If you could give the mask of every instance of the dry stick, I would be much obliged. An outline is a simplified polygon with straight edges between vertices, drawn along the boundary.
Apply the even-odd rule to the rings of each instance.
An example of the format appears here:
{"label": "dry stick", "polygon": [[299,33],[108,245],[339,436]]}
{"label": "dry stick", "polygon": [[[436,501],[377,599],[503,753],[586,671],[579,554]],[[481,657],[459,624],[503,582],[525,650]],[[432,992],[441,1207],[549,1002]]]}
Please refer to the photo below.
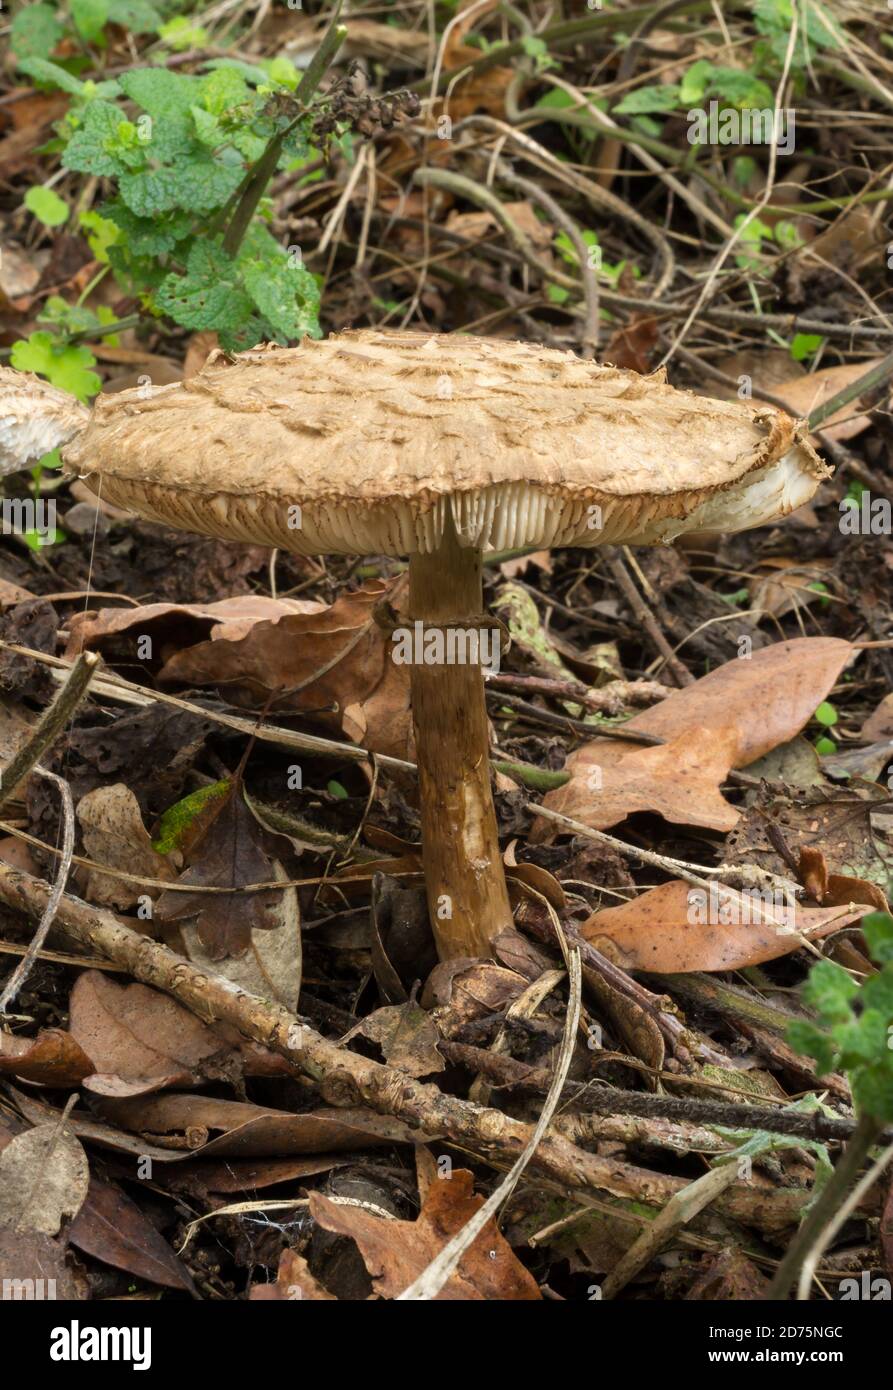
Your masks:
{"label": "dry stick", "polygon": [[[602,686],[591,687],[581,682],[508,672],[487,676],[487,691],[500,690],[532,695],[543,695],[555,699],[572,701],[582,705],[591,712],[615,715],[623,711],[627,705],[650,705],[666,698],[673,693],[672,689],[656,681],[640,680],[613,680]],[[598,726],[591,726],[599,732]]]}
{"label": "dry stick", "polygon": [[582,977],[579,953],[570,949],[561,934],[569,980],[569,1000],[561,1046],[550,1090],[527,1146],[500,1184],[460,1231],[442,1249],[434,1260],[400,1296],[397,1301],[415,1301],[435,1298],[457,1267],[463,1255],[488,1222],[512,1193],[547,1129],[560,1099],[561,1091],[573,1058],[580,1016]]}
{"label": "dry stick", "polygon": [[89,686],[100,665],[100,657],[94,653],[81,654],[71,670],[70,675],[52,703],[44,712],[28,738],[0,774],[0,814],[11,799],[17,787],[38,762],[69,722],[78,706],[85,697]]}
{"label": "dry stick", "polygon": [[736,1171],[731,1163],[708,1172],[675,1195],[618,1261],[601,1285],[601,1297],[605,1300],[613,1298],[642,1269],[659,1253],[680,1229],[709,1205],[735,1181]]}
{"label": "dry stick", "polygon": [[606,547],[606,556],[609,567],[614,578],[630,605],[637,620],[649,635],[654,645],[681,687],[693,684],[695,679],[675,654],[629,575],[621,557],[613,547]]}
{"label": "dry stick", "polygon": [[35,771],[55,784],[60,795],[63,814],[63,842],[59,867],[53,889],[32,939],[24,955],[12,973],[0,994],[0,1017],[6,1014],[17,996],[41,950],[59,906],[71,866],[75,837],[75,818],[73,801],[69,786],[61,777],[38,766]]}
{"label": "dry stick", "polygon": [[[206,1022],[228,1022],[244,1036],[270,1049],[319,1085],[322,1096],[330,1104],[343,1107],[364,1104],[380,1113],[393,1115],[424,1135],[466,1149],[495,1168],[510,1165],[531,1140],[533,1127],[493,1109],[475,1106],[408,1077],[406,1073],[346,1050],[329,1041],[281,1005],[253,995],[125,926],[114,914],[65,893],[56,920],[77,941],[125,966],[136,980],[166,992]],[[548,1131],[531,1159],[531,1168],[564,1190],[589,1196],[595,1190],[661,1207],[686,1184],[685,1180],[587,1152]],[[804,1189],[769,1190],[744,1184],[730,1188],[719,1205],[724,1214],[771,1232],[781,1231],[798,1220],[808,1196]],[[0,862],[0,901],[32,917],[44,910],[51,894],[48,884]]]}
{"label": "dry stick", "polygon": [[823,1231],[846,1196],[871,1148],[877,1143],[881,1133],[881,1125],[872,1116],[863,1116],[826,1184],[809,1209],[808,1215],[791,1242],[775,1274],[766,1297],[771,1300],[786,1299],[802,1263],[819,1240]]}
{"label": "dry stick", "polygon": [[893,1159],[893,1143],[889,1145],[855,1187],[817,1239],[804,1260],[798,1284],[797,1295],[798,1300],[808,1300],[812,1280],[817,1266],[828,1246]]}
{"label": "dry stick", "polygon": [[[660,1095],[649,1092],[631,1091],[576,1081],[566,1081],[563,1094],[564,1100],[577,1106],[574,1115],[621,1116],[664,1119],[707,1127],[717,1126],[733,1130],[763,1131],[822,1141],[846,1141],[855,1132],[856,1121],[827,1116],[818,1110],[810,1114],[746,1102],[737,1103],[693,1097]],[[543,1093],[551,1082],[550,1072],[469,1044],[445,1041],[438,1044],[446,1059],[471,1071],[483,1073],[496,1086],[510,1086]],[[893,1137],[893,1130],[887,1130],[881,1138]]]}
{"label": "dry stick", "polygon": [[864,393],[886,382],[893,373],[893,353],[887,355],[874,367],[836,393],[812,412],[808,418],[808,422],[810,430],[816,430],[839,410]]}

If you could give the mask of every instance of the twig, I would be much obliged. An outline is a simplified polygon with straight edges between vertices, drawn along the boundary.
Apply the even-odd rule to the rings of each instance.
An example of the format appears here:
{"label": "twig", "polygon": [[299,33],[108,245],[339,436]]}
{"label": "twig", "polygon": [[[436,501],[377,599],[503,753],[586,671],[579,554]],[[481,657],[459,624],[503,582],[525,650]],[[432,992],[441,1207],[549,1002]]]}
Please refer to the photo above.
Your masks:
{"label": "twig", "polygon": [[[198,966],[155,941],[129,929],[110,911],[93,907],[66,893],[58,906],[57,921],[76,941],[126,966],[137,980],[168,993],[203,1020],[228,1022],[245,1037],[263,1044],[318,1084],[325,1101],[343,1107],[365,1104],[378,1112],[394,1116],[422,1134],[464,1148],[496,1168],[510,1166],[530,1142],[535,1129],[492,1108],[475,1106],[444,1093],[436,1086],[415,1081],[404,1072],[345,1049],[328,1040],[281,1005],[248,992]],[[529,1165],[563,1191],[591,1196],[593,1190],[660,1206],[687,1183],[680,1179],[585,1151],[547,1130]],[[803,1189],[766,1190],[742,1184],[729,1188],[719,1208],[723,1213],[769,1232],[782,1230],[798,1219],[808,1195]],[[45,882],[0,862],[0,900],[29,915],[43,913],[52,891]]]}
{"label": "twig", "polygon": [[893,1143],[891,1143],[857,1184],[829,1223],[820,1234],[804,1259],[798,1284],[797,1300],[808,1300],[811,1283],[817,1266],[828,1246],[893,1159]]}
{"label": "twig", "polygon": [[580,1015],[582,978],[579,953],[570,949],[564,941],[569,981],[569,998],[561,1047],[550,1089],[528,1143],[509,1172],[482,1206],[458,1233],[442,1249],[437,1256],[407,1289],[400,1294],[397,1301],[416,1301],[434,1299],[457,1267],[464,1253],[505,1201],[509,1198],[545,1133],[559,1101],[563,1085],[573,1058]]}
{"label": "twig", "polygon": [[[576,1107],[575,1114],[595,1116],[657,1118],[713,1129],[761,1131],[823,1141],[847,1141],[856,1130],[856,1121],[841,1117],[830,1117],[817,1110],[810,1114],[784,1108],[780,1103],[777,1108],[746,1102],[739,1103],[685,1096],[674,1096],[629,1090],[569,1080],[564,1085],[563,1098]],[[439,1049],[450,1061],[471,1071],[483,1073],[493,1085],[505,1087],[510,1086],[543,1093],[551,1082],[550,1072],[469,1044],[445,1041],[438,1044]],[[889,1128],[881,1138],[893,1137]]]}
{"label": "twig", "polygon": [[845,1198],[871,1148],[878,1140],[881,1130],[880,1124],[871,1116],[863,1116],[827,1182],[814,1202],[778,1267],[767,1294],[768,1299],[777,1300],[786,1298],[802,1264],[819,1241],[825,1228]]}
{"label": "twig", "polygon": [[601,1296],[603,1300],[611,1299],[664,1248],[678,1230],[708,1206],[732,1184],[736,1176],[734,1166],[728,1164],[708,1172],[675,1195],[653,1221],[643,1231],[610,1272],[601,1285]]}
{"label": "twig", "polygon": [[71,669],[70,675],[52,703],[45,711],[29,736],[0,774],[0,815],[12,798],[17,787],[38,762],[69,722],[78,706],[85,697],[90,684],[100,665],[100,655],[91,652],[82,654]]}
{"label": "twig", "polygon": [[621,557],[613,547],[605,547],[607,562],[613,576],[631,607],[636,619],[649,635],[654,645],[681,687],[693,684],[695,679],[675,654],[629,575]]}
{"label": "twig", "polygon": [[33,937],[24,955],[8,979],[0,995],[0,1016],[6,1014],[13,1003],[40,953],[59,906],[71,866],[75,839],[75,818],[73,801],[69,786],[61,777],[38,766],[35,771],[55,784],[60,796],[63,815],[63,842],[60,861],[53,889]]}

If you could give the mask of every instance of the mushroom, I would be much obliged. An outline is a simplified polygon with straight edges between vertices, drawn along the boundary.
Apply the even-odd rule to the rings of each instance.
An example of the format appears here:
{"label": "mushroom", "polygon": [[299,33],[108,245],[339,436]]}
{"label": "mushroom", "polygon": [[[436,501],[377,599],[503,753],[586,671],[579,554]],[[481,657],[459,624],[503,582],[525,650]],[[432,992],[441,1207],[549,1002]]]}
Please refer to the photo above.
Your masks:
{"label": "mushroom", "polygon": [[[709,399],[668,386],[664,373],[643,376],[577,359],[571,353],[499,340],[362,329],[287,348],[266,345],[234,356],[213,352],[201,373],[185,382],[99,397],[89,426],[67,445],[63,459],[102,499],[182,529],[277,547],[298,553],[409,556],[409,624],[422,637],[488,631],[482,608],[481,564],[487,549],[663,543],[688,530],[743,530],[788,513],[809,499],[828,471],[810,446],[803,426],[772,407]],[[423,856],[430,917],[441,958],[488,954],[492,938],[512,922],[490,785],[488,728],[481,663],[435,658],[451,647],[433,642],[434,661],[411,665],[411,689],[420,789]]]}

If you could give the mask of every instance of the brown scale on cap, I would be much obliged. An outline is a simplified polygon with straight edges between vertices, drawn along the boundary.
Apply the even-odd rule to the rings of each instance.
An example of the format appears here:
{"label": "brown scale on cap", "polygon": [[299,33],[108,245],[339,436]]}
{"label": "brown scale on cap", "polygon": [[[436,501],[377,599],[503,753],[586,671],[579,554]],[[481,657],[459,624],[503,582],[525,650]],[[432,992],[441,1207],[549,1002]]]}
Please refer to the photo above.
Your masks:
{"label": "brown scale on cap", "polygon": [[[662,542],[688,530],[742,530],[785,514],[807,501],[828,471],[809,444],[804,426],[776,410],[746,403],[712,400],[670,387],[662,373],[647,377],[577,359],[572,354],[499,340],[363,330],[285,349],[268,345],[233,357],[214,353],[199,376],[176,385],[122,392],[98,401],[89,424],[64,450],[64,460],[105,500],[184,529],[307,553],[409,555],[411,620],[429,631],[472,625],[481,612],[481,559],[484,549]],[[480,664],[418,664],[411,668],[426,881],[432,923],[441,957],[487,954],[492,936],[512,922],[490,789],[488,729]]]}

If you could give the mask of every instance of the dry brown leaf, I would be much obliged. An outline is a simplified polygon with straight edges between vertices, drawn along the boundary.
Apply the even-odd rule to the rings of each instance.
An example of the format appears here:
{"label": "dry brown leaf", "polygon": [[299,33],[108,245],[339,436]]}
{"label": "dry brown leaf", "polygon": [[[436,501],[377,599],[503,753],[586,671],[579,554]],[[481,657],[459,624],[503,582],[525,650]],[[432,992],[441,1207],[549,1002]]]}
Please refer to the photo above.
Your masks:
{"label": "dry brown leaf", "polygon": [[[77,811],[86,856],[100,864],[132,874],[163,881],[175,881],[177,874],[168,857],[157,853],[145,828],[137,799],[126,785],[119,783],[95,788],[79,801]],[[133,907],[141,898],[154,897],[161,891],[88,870],[84,894],[90,902],[122,910]]]}
{"label": "dry brown leaf", "polygon": [[143,1094],[174,1085],[191,1085],[203,1080],[236,1080],[241,1074],[278,1075],[288,1070],[263,1049],[243,1041],[224,1026],[210,1027],[169,996],[140,984],[120,985],[98,971],[85,971],[76,981],[69,1004],[71,1037],[94,1061],[83,1085],[96,1094],[119,1096]]}
{"label": "dry brown leaf", "polygon": [[337,1301],[334,1295],[326,1291],[313,1276],[305,1259],[289,1247],[281,1253],[276,1281],[272,1283],[254,1284],[249,1294],[250,1301]]}
{"label": "dry brown leaf", "polygon": [[68,1126],[46,1123],[22,1133],[11,1140],[0,1153],[0,1224],[20,1232],[36,1232],[49,1236],[57,1235],[64,1220],[77,1214],[86,1197],[89,1183],[89,1166],[85,1151]]}
{"label": "dry brown leaf", "polygon": [[[670,822],[728,831],[737,823],[740,814],[722,797],[719,789],[730,768],[743,768],[796,735],[828,693],[854,650],[849,643],[833,638],[801,638],[759,650],[749,659],[734,659],[630,720],[627,727],[668,739],[664,746],[645,747],[617,740],[598,739],[579,748],[566,762],[572,780],[543,798],[547,807],[598,829],[608,829],[635,811],[654,810]],[[535,825],[534,838],[545,839],[555,834],[554,827],[542,821]]]}
{"label": "dry brown leaf", "polygon": [[[708,972],[734,970],[782,957],[801,947],[800,935],[814,941],[864,916],[865,907],[814,908],[793,906],[725,889],[731,896],[706,897],[706,890],[694,888],[682,880],[674,880],[646,892],[630,902],[592,914],[581,926],[580,934],[600,952],[628,969],[662,973]],[[764,920],[771,914],[775,921]]]}
{"label": "dry brown leaf", "polygon": [[87,1196],[68,1232],[71,1243],[88,1255],[154,1284],[195,1293],[195,1287],[189,1272],[146,1215],[117,1185],[94,1178],[90,1182]]}
{"label": "dry brown leaf", "polygon": [[203,1157],[282,1157],[299,1154],[318,1154],[415,1142],[416,1133],[401,1121],[363,1108],[325,1108],[298,1114],[200,1095],[174,1093],[155,1096],[96,1101],[99,1109],[114,1123],[142,1135],[152,1135],[156,1143],[165,1135],[172,1145],[182,1149],[184,1139],[193,1152],[200,1151]]}
{"label": "dry brown leaf", "polygon": [[411,747],[408,667],[395,664],[391,658],[393,647],[387,632],[375,621],[374,612],[391,587],[379,580],[340,597],[331,607],[257,622],[243,635],[218,634],[218,640],[202,642],[172,654],[159,675],[160,682],[223,686],[229,701],[256,708],[276,694],[272,709],[330,711],[329,721],[341,732],[375,752],[407,757]]}
{"label": "dry brown leaf", "polygon": [[822,906],[836,907],[855,902],[888,913],[889,907],[886,896],[877,884],[852,876],[831,873],[824,853],[815,846],[802,846],[800,850],[799,877],[810,896]]}
{"label": "dry brown leaf", "polygon": [[0,1073],[16,1076],[23,1080],[47,1086],[65,1087],[78,1085],[96,1069],[94,1063],[71,1033],[60,1029],[42,1029],[35,1038],[23,1038],[0,1030]]}
{"label": "dry brown leaf", "polygon": [[409,1001],[400,1004],[384,1006],[372,1012],[350,1031],[341,1042],[345,1043],[358,1033],[378,1044],[387,1064],[414,1077],[425,1077],[444,1070],[446,1064],[437,1049],[440,1034],[434,1019],[414,1002]]}
{"label": "dry brown leaf", "polygon": [[[804,419],[828,400],[881,362],[881,357],[824,369],[777,385],[773,389],[773,393],[786,403],[792,415]],[[833,441],[844,442],[862,433],[872,423],[870,415],[860,413],[861,402],[857,399],[838,410],[821,427],[824,434]]]}
{"label": "dry brown leaf", "polygon": [[[179,604],[159,603],[133,608],[105,608],[73,615],[68,624],[70,635],[65,657],[72,659],[88,648],[100,649],[111,639],[133,634],[133,641],[146,636],[152,639],[153,656],[145,660],[164,660],[181,649],[196,644],[207,636],[212,639],[240,637],[256,623],[325,610],[325,605],[313,600],[275,599],[261,595],[241,595],[204,604]],[[95,506],[97,499],[88,494]]]}
{"label": "dry brown leaf", "polygon": [[884,696],[874,711],[865,721],[860,731],[860,739],[869,744],[893,738],[893,693]]}
{"label": "dry brown leaf", "polygon": [[[359,1249],[378,1296],[391,1300],[407,1289],[483,1205],[483,1199],[473,1194],[473,1174],[464,1170],[454,1170],[449,1178],[435,1182],[430,1187],[416,1222],[385,1219],[361,1207],[336,1203],[316,1192],[310,1195],[310,1210],[315,1221],[328,1231],[354,1239]],[[492,1219],[463,1255],[457,1269],[437,1295],[437,1300],[537,1300],[542,1298],[535,1280],[519,1261]]]}
{"label": "dry brown leaf", "polygon": [[822,597],[821,591],[811,587],[833,568],[832,560],[818,557],[800,565],[790,558],[769,557],[761,563],[754,577],[747,582],[752,606],[767,614],[779,617],[817,601]]}

